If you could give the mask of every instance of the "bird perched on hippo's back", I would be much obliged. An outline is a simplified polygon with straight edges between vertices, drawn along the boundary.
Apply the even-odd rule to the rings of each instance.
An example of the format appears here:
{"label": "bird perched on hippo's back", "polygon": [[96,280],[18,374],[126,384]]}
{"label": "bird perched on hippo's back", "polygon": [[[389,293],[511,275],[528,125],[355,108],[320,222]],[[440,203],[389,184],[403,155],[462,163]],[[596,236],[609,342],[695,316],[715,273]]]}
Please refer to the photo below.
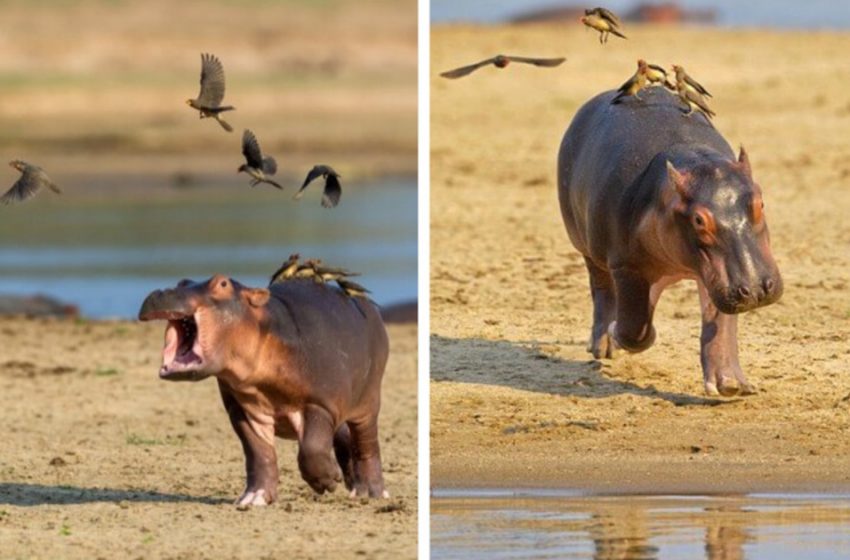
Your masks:
{"label": "bird perched on hippo's back", "polygon": [[616,96],[612,99],[611,104],[620,104],[625,97],[633,96],[640,101],[638,93],[642,89],[647,86],[647,78],[648,66],[645,60],[639,59],[637,62],[637,69],[634,75],[621,85]]}
{"label": "bird perched on hippo's back", "polygon": [[46,187],[58,194],[62,192],[60,188],[56,185],[40,167],[25,162],[20,160],[12,160],[8,165],[21,172],[21,176],[15,183],[0,199],[0,204],[6,205],[27,200],[33,197],[44,187]]}
{"label": "bird perched on hippo's back", "polygon": [[323,207],[328,208],[336,207],[341,197],[342,191],[339,180],[340,176],[334,169],[326,165],[315,165],[308,174],[300,190],[294,195],[293,199],[298,200],[302,197],[305,190],[312,181],[320,177],[325,178],[325,184],[321,203]]}
{"label": "bird perched on hippo's back", "polygon": [[233,131],[231,125],[222,119],[221,112],[236,110],[234,106],[221,106],[225,93],[225,77],[222,64],[218,58],[212,54],[202,53],[201,57],[202,65],[200,83],[200,91],[197,98],[185,101],[189,106],[199,111],[199,118],[211,117],[215,119],[228,133]]}
{"label": "bird perched on hippo's back", "polygon": [[478,62],[473,64],[461,67],[441,73],[439,76],[450,79],[455,79],[466,76],[479,69],[486,66],[491,65],[501,69],[505,68],[512,62],[528,64],[540,67],[554,67],[563,63],[566,59],[562,57],[560,58],[535,58],[505,55],[500,54],[493,57]]}
{"label": "bird perched on hippo's back", "polygon": [[623,39],[627,39],[620,29],[620,19],[611,11],[601,7],[585,10],[585,16],[581,17],[579,21],[589,28],[593,29],[599,32],[599,44],[606,43],[610,34],[613,34]]}
{"label": "bird perched on hippo's back", "polygon": [[245,128],[242,141],[242,152],[247,162],[239,167],[238,172],[245,172],[252,177],[251,188],[260,183],[267,183],[279,189],[283,190],[283,187],[268,177],[274,175],[277,170],[277,164],[274,158],[270,156],[263,156],[258,142],[253,132]]}
{"label": "bird perched on hippo's back", "polygon": [[676,88],[679,98],[689,109],[684,116],[689,116],[696,110],[702,112],[709,120],[717,114],[709,108],[704,95],[711,96],[703,86],[688,76],[683,67],[675,65],[673,67],[676,72]]}

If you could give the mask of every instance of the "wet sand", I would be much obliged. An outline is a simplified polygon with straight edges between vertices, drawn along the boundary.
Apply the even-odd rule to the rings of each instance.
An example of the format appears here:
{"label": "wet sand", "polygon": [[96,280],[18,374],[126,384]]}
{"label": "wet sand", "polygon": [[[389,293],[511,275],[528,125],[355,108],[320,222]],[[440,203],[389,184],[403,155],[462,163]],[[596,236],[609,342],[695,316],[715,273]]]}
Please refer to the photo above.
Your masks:
{"label": "wet sand", "polygon": [[[850,485],[850,378],[848,371],[850,228],[845,216],[850,204],[850,106],[843,84],[850,77],[847,54],[823,57],[820,53],[850,53],[850,34],[630,27],[629,40],[599,45],[594,34],[577,27],[436,27],[432,35],[431,350],[432,483],[436,486],[553,486],[609,492],[689,492],[847,489]],[[780,303],[742,315],[738,326],[742,367],[760,392],[748,398],[705,398],[698,359],[699,307],[695,283],[681,283],[666,291],[656,311],[657,343],[648,352],[595,362],[585,349],[590,327],[591,303],[583,261],[567,239],[558,209],[555,182],[557,148],[574,112],[597,92],[617,87],[632,74],[638,56],[659,64],[683,63],[714,95],[715,124],[734,148],[744,143],[764,194],[774,253],[786,283]],[[490,67],[457,82],[437,77],[438,72],[498,53],[569,57],[565,65],[551,71],[515,65],[501,72]],[[802,74],[788,74],[790,68],[806,68]]]}
{"label": "wet sand", "polygon": [[416,328],[410,325],[390,325],[391,354],[384,381],[380,434],[386,482],[390,500],[350,500],[344,491],[317,497],[298,475],[294,442],[277,440],[280,471],[279,502],[269,507],[238,512],[231,502],[242,492],[244,481],[243,453],[222,406],[215,382],[169,383],[157,379],[163,324],[9,319],[0,320],[3,351],[0,363],[0,402],[6,427],[0,446],[0,556],[42,558],[292,558],[416,558],[417,502]]}

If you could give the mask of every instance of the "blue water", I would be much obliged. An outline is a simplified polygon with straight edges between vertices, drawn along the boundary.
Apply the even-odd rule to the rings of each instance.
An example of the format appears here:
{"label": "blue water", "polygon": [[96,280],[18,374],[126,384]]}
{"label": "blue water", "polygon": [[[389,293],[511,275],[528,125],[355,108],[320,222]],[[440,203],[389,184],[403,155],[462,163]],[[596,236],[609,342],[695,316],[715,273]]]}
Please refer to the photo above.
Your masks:
{"label": "blue water", "polygon": [[0,209],[0,294],[46,294],[79,306],[85,317],[134,317],[145,296],[154,289],[172,286],[182,278],[203,279],[220,272],[251,286],[264,286],[277,266],[292,252],[363,273],[357,281],[370,289],[376,302],[386,304],[417,298],[416,188],[413,178],[348,189],[337,209],[321,209],[317,196],[294,204],[289,197],[257,191],[236,190],[233,194],[211,196],[202,191],[181,194],[177,199],[105,201],[75,200],[72,196],[35,199],[31,204]]}
{"label": "blue water", "polygon": [[591,558],[595,560],[682,559],[833,559],[850,558],[850,496],[831,494],[768,494],[699,496],[592,496],[569,490],[455,489],[434,491],[431,500],[431,557],[437,559]]}
{"label": "blue water", "polygon": [[[796,0],[679,0],[678,5],[694,9],[716,8],[720,25],[816,29],[841,29],[850,27],[850,2],[843,0],[810,0],[803,2]],[[489,23],[502,21],[524,11],[555,6],[591,6],[602,5],[620,13],[625,13],[639,3],[634,0],[607,0],[603,2],[590,2],[547,0],[431,0],[431,17],[434,22],[466,21]]]}

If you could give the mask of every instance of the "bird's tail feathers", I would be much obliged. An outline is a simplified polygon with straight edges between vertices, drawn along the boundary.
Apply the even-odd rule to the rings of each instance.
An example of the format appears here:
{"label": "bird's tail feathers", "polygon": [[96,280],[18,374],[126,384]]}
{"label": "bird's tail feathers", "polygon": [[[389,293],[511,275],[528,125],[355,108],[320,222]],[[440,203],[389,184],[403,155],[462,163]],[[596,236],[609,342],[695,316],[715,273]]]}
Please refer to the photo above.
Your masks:
{"label": "bird's tail feathers", "polygon": [[219,123],[225,130],[229,132],[233,132],[233,127],[223,119],[217,114],[216,115],[216,119]]}

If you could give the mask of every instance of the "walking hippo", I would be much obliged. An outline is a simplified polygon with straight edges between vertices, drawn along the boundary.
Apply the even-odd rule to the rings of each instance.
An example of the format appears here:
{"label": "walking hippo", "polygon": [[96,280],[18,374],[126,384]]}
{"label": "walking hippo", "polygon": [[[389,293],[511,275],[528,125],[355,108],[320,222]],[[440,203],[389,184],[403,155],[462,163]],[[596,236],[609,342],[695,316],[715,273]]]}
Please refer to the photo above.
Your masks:
{"label": "walking hippo", "polygon": [[342,480],[353,496],[385,497],[378,434],[381,382],[388,356],[388,338],[378,308],[366,297],[352,297],[330,284],[305,278],[293,278],[273,283],[267,288],[249,288],[221,274],[204,281],[181,280],[174,289],[156,290],[146,297],[139,313],[140,320],[167,320],[161,379],[198,381],[213,375],[217,380],[224,405],[245,453],[247,487],[236,503],[241,506],[270,504],[276,500],[278,481],[275,437],[298,440],[298,467],[303,478],[318,494],[333,490]]}
{"label": "walking hippo", "polygon": [[645,351],[654,341],[653,312],[664,288],[681,279],[696,279],[702,308],[701,359],[705,391],[711,395],[752,394],[754,390],[739,366],[737,343],[737,314],[777,301],[782,292],[782,280],[771,253],[760,187],[754,182],[746,151],[742,147],[737,158],[726,141],[702,114],[684,115],[676,97],[662,88],[649,88],[640,100],[629,97],[619,104],[610,104],[617,92],[607,91],[590,100],[577,112],[561,143],[558,160],[558,184],[560,208],[570,240],[584,257],[589,274],[593,308],[593,323],[588,350],[597,358],[610,358],[617,347],[633,352]]}

